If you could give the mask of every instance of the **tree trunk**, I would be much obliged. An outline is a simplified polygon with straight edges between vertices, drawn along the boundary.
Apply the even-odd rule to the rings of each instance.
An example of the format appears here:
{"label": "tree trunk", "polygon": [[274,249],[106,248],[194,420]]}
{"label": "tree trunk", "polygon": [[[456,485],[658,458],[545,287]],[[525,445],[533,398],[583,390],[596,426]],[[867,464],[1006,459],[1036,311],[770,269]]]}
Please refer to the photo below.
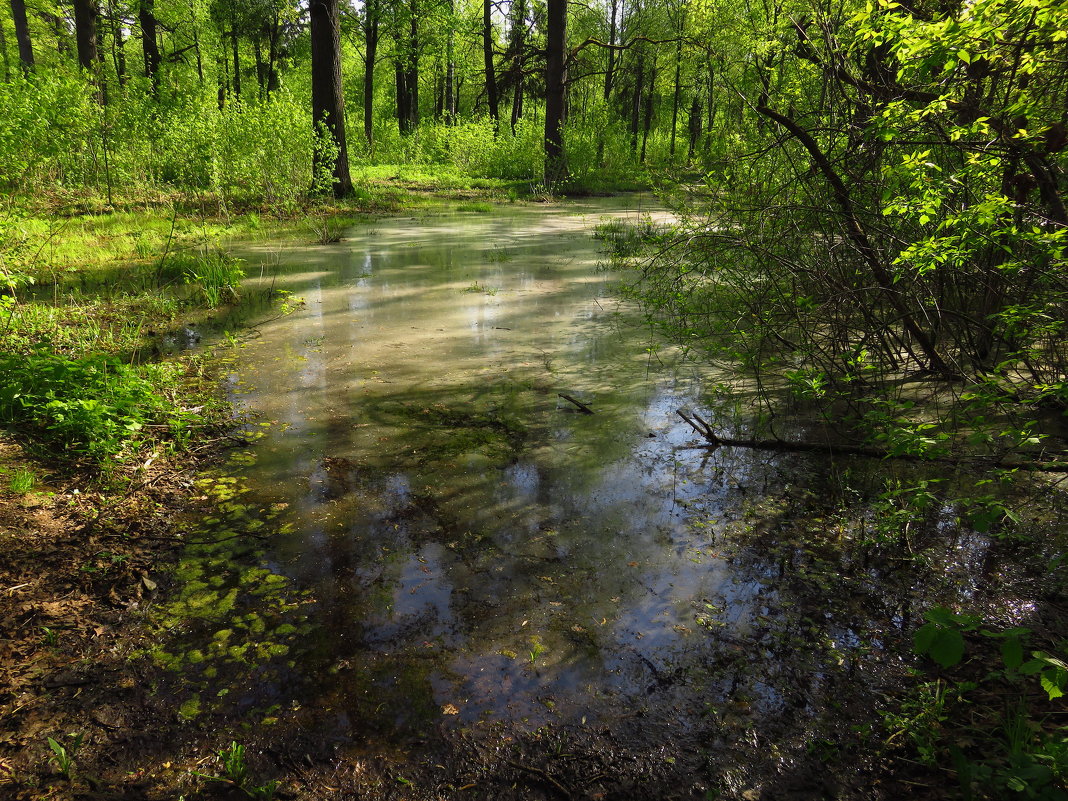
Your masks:
{"label": "tree trunk", "polygon": [[418,125],[419,119],[419,52],[418,29],[418,12],[413,3],[409,20],[409,39],[408,44],[409,50],[404,77],[408,99],[408,113],[407,128],[409,132],[413,132]]}
{"label": "tree trunk", "polygon": [[644,118],[640,159],[640,163],[644,163],[646,159],[647,142],[651,127],[651,123],[654,105],[657,70],[657,61],[654,50],[654,57],[650,69],[648,85],[648,92],[644,112]]}
{"label": "tree trunk", "polygon": [[514,89],[511,117],[510,123],[513,135],[515,134],[518,121],[522,118],[523,108],[523,97],[524,89],[522,75],[518,75]]}
{"label": "tree trunk", "polygon": [[333,193],[337,198],[351,193],[352,188],[348,162],[344,123],[344,104],[341,69],[340,24],[339,0],[310,0],[311,28],[312,88],[313,123],[317,136],[331,136],[334,148],[317,147],[313,158],[316,176],[330,170],[334,178]]}
{"label": "tree trunk", "polygon": [[188,17],[191,22],[194,47],[196,59],[199,83],[202,85],[204,81],[203,60],[200,45],[198,31],[199,26],[196,19],[195,0],[190,0],[189,5],[189,9],[190,13]]}
{"label": "tree trunk", "polygon": [[644,54],[639,51],[636,64],[635,85],[633,90],[630,125],[631,143],[631,154],[638,154],[638,136],[640,128],[640,116],[644,74]]}
{"label": "tree trunk", "polygon": [[109,0],[108,9],[108,18],[110,23],[112,36],[112,50],[113,60],[119,85],[124,87],[126,83],[126,67],[125,38],[123,34],[125,20],[122,19],[119,12],[115,7],[114,3]]}
{"label": "tree trunk", "polygon": [[241,86],[240,75],[241,67],[239,53],[239,39],[236,21],[234,21],[231,33],[231,45],[233,68],[232,82],[235,100],[240,100],[241,92]]}
{"label": "tree trunk", "polygon": [[97,21],[99,13],[95,0],[74,0],[75,27],[78,61],[82,69],[94,75],[97,73],[99,56],[98,48]]}
{"label": "tree trunk", "polygon": [[267,75],[266,76],[267,66],[262,57],[262,49],[260,40],[257,36],[253,36],[253,45],[257,83],[259,92],[258,96],[260,100],[264,99],[266,93]]}
{"label": "tree trunk", "polygon": [[70,37],[71,33],[65,17],[62,18],[58,15],[49,13],[43,10],[38,10],[37,12],[41,19],[47,23],[52,30],[57,51],[60,56],[69,57],[72,51]]}
{"label": "tree trunk", "polygon": [[522,117],[524,84],[523,63],[525,46],[526,10],[525,0],[514,0],[513,4],[510,36],[511,68],[513,87],[513,98],[510,122],[511,129],[514,136],[518,120]]}
{"label": "tree trunk", "polygon": [[409,99],[407,93],[407,85],[404,75],[404,68],[400,60],[394,61],[395,75],[396,115],[398,125],[398,130],[403,136],[409,132],[406,127],[409,117],[408,109]]}
{"label": "tree trunk", "polygon": [[456,84],[455,37],[455,23],[454,19],[455,9],[454,0],[449,0],[449,26],[447,35],[446,52],[445,97],[444,107],[446,125],[451,125],[455,123],[456,115]]}
{"label": "tree trunk", "polygon": [[682,47],[681,38],[676,45],[676,57],[674,83],[671,130],[670,137],[670,157],[674,159],[676,148],[676,141],[681,89],[680,85],[681,81],[681,67]]}
{"label": "tree trunk", "polygon": [[29,73],[34,69],[35,65],[24,0],[11,0],[11,7],[20,59],[24,72]]}
{"label": "tree trunk", "polygon": [[281,25],[279,17],[275,14],[268,28],[268,56],[266,92],[268,96],[280,88],[280,78],[278,68],[278,44],[281,32]]}
{"label": "tree trunk", "polygon": [[702,131],[702,110],[699,97],[695,94],[692,103],[689,114],[688,124],[689,134],[689,145],[687,161],[691,160],[693,155]]}
{"label": "tree trunk", "polygon": [[613,87],[614,74],[615,70],[615,53],[614,46],[616,45],[617,29],[617,16],[619,0],[611,0],[610,11],[610,20],[609,43],[612,47],[608,47],[608,61],[605,76],[603,97],[606,103],[609,101]]}
{"label": "tree trunk", "polygon": [[547,0],[546,79],[545,146],[545,178],[547,183],[562,179],[566,173],[562,139],[562,127],[565,103],[566,81],[565,48],[566,42],[567,0]]}
{"label": "tree trunk", "polygon": [[483,0],[483,49],[486,92],[490,115],[494,123],[495,129],[499,119],[499,98],[493,56],[492,0]]}
{"label": "tree trunk", "polygon": [[373,143],[373,111],[374,89],[374,72],[379,39],[380,7],[378,0],[369,0],[365,4],[365,15],[363,23],[365,42],[365,58],[363,80],[363,125],[365,138],[369,146]]}
{"label": "tree trunk", "polygon": [[159,78],[158,74],[161,58],[158,43],[157,21],[154,15],[154,0],[141,0],[139,5],[138,16],[142,34],[142,45],[144,60],[144,75],[152,81],[153,93],[157,92],[159,87]]}
{"label": "tree trunk", "polygon": [[0,22],[0,51],[2,51],[4,71],[4,82],[11,82],[11,67],[8,50],[6,35],[6,30],[1,20]]}

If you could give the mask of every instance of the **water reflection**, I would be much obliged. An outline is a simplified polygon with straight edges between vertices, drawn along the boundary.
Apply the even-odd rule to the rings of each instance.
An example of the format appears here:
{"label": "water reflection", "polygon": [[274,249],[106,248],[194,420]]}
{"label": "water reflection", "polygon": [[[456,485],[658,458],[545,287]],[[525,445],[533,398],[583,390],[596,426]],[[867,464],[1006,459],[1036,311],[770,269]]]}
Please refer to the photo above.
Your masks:
{"label": "water reflection", "polygon": [[[643,214],[614,202],[564,208],[518,208],[491,215],[385,220],[352,229],[339,245],[290,247],[278,254],[278,268],[261,279],[305,299],[303,309],[267,323],[237,358],[234,380],[247,388],[240,401],[274,424],[258,444],[245,478],[264,497],[287,504],[294,532],[271,540],[271,561],[316,599],[309,639],[294,661],[289,692],[302,698],[312,726],[357,739],[367,733],[419,738],[431,723],[466,726],[501,720],[530,729],[543,723],[616,724],[640,715],[648,732],[715,728],[735,735],[758,725],[771,738],[830,706],[836,693],[857,685],[856,666],[881,653],[884,631],[901,611],[886,575],[845,563],[821,526],[792,516],[822,489],[826,464],[813,457],[687,447],[693,436],[674,411],[688,405],[710,408],[703,387],[716,379],[665,352],[650,358],[634,313],[614,299],[589,229],[603,216]],[[561,391],[588,402],[597,413],[581,415]],[[254,264],[267,247],[243,254]]]}

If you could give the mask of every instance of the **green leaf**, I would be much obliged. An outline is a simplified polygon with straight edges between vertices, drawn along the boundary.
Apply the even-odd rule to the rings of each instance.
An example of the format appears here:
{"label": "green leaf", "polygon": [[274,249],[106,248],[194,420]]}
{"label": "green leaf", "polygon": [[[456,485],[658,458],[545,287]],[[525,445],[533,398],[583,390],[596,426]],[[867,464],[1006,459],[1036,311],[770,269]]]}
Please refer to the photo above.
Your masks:
{"label": "green leaf", "polygon": [[1048,695],[1049,700],[1064,696],[1064,688],[1067,678],[1063,670],[1048,670],[1043,672],[1040,678],[1041,685]]}
{"label": "green leaf", "polygon": [[949,668],[959,663],[963,657],[964,651],[964,639],[960,631],[953,629],[940,629],[928,652],[932,659],[944,668]]}
{"label": "green leaf", "polygon": [[1019,668],[1023,663],[1023,648],[1022,643],[1019,637],[1018,636],[1008,637],[1002,642],[1001,649],[1002,658],[1005,665],[1010,670]]}
{"label": "green leaf", "polygon": [[924,612],[924,618],[931,623],[944,627],[951,627],[956,625],[958,621],[956,616],[948,608],[939,606],[929,609]]}
{"label": "green leaf", "polygon": [[1020,666],[1019,672],[1024,675],[1033,675],[1039,673],[1046,664],[1040,659],[1033,659]]}
{"label": "green leaf", "polygon": [[917,654],[922,654],[929,653],[930,649],[939,630],[938,626],[932,623],[928,623],[917,630],[914,635],[914,648]]}

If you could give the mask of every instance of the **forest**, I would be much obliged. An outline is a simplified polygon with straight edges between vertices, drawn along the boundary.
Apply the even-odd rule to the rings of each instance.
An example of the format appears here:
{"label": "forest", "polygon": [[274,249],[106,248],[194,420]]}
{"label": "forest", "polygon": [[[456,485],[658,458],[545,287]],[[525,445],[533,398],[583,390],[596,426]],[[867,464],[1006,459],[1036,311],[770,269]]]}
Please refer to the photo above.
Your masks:
{"label": "forest", "polygon": [[[13,0],[0,10],[0,796],[16,799],[339,798],[408,799],[1068,799],[1068,498],[1068,3],[1036,0]],[[623,480],[639,455],[663,485],[606,512],[593,485]],[[434,351],[433,332],[478,328],[481,351]],[[550,311],[629,333],[554,333]],[[338,589],[305,563],[327,539]],[[447,591],[423,589],[439,568],[469,577]],[[384,326],[332,334],[322,317]],[[458,676],[498,670],[500,691]],[[281,358],[301,365],[286,379],[267,372]],[[404,590],[432,609],[404,616]],[[521,322],[549,338],[519,345]],[[445,283],[417,284],[427,261]],[[611,581],[649,568],[622,590]],[[569,291],[604,287],[594,301]],[[284,446],[298,467],[277,467]]]}

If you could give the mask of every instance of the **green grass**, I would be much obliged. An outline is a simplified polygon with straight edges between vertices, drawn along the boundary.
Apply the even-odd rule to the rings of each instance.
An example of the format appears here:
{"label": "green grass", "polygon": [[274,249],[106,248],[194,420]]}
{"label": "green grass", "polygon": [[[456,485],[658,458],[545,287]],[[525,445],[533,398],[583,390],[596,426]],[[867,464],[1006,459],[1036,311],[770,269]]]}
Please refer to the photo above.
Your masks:
{"label": "green grass", "polygon": [[460,204],[456,207],[456,211],[461,212],[490,213],[494,210],[494,206],[492,204],[484,202],[469,202]]}
{"label": "green grass", "polygon": [[37,481],[36,474],[31,470],[24,468],[15,468],[8,476],[7,484],[9,492],[19,495],[24,495],[32,491],[36,485]]}

